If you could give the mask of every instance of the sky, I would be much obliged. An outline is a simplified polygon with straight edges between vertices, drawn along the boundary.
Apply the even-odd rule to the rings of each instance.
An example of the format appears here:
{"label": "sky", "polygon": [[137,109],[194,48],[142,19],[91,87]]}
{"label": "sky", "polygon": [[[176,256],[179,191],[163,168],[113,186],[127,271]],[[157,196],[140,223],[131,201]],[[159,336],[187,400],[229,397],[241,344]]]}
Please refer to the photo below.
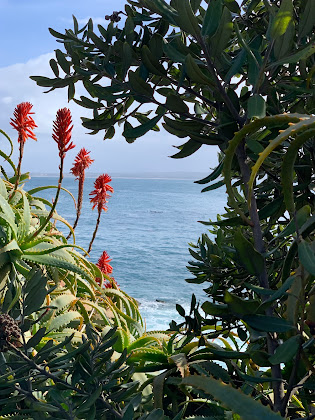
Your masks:
{"label": "sky", "polygon": [[[178,151],[172,145],[181,145],[184,141],[167,133],[162,127],[159,133],[151,131],[131,144],[126,143],[119,130],[113,139],[103,141],[103,132],[91,137],[81,125],[80,116],[91,117],[90,111],[80,107],[73,102],[67,103],[67,89],[58,89],[47,94],[43,93],[46,89],[38,87],[28,76],[35,75],[52,77],[49,61],[54,55],[54,50],[61,47],[47,30],[50,27],[60,32],[72,28],[72,15],[75,15],[79,22],[83,24],[91,17],[95,23],[107,24],[103,16],[122,9],[127,2],[123,0],[83,0],[0,0],[0,34],[1,38],[0,59],[0,127],[16,142],[17,134],[11,127],[9,123],[16,105],[25,101],[31,102],[35,113],[34,118],[38,127],[35,131],[38,141],[28,140],[25,149],[22,170],[34,173],[57,173],[59,161],[56,143],[51,139],[52,125],[58,108],[69,107],[72,113],[74,128],[72,138],[77,147],[68,153],[65,164],[65,173],[69,172],[75,156],[82,146],[91,151],[91,156],[95,161],[90,170],[94,173],[117,173],[128,174],[178,172],[190,173],[197,172],[208,174],[210,169],[217,164],[217,151],[215,147],[203,146],[193,155],[184,159],[172,159],[168,157]],[[5,139],[0,137],[2,151],[9,151]],[[83,88],[77,92],[88,96]]]}

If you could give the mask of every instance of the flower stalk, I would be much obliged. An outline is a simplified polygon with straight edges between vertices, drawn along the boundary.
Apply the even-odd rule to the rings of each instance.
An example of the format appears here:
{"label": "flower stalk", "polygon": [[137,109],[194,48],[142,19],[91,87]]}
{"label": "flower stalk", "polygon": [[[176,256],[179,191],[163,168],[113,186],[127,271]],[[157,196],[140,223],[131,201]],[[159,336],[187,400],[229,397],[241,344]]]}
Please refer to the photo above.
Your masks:
{"label": "flower stalk", "polygon": [[[79,183],[78,188],[77,211],[76,217],[75,221],[73,225],[73,230],[75,229],[78,223],[81,214],[83,199],[83,192],[85,177],[85,170],[91,165],[94,160],[90,158],[89,153],[84,147],[79,152],[75,159],[74,165],[71,169],[72,174],[78,179]],[[66,239],[70,239],[71,233],[70,232]]]}
{"label": "flower stalk", "polygon": [[63,177],[63,169],[66,152],[70,150],[76,146],[71,141],[72,127],[73,129],[71,114],[69,109],[65,108],[57,110],[56,119],[53,124],[53,132],[52,137],[56,142],[58,146],[60,159],[59,172],[59,177],[57,190],[55,198],[53,204],[49,213],[45,221],[41,224],[39,228],[31,237],[32,240],[44,229],[49,222],[55,210],[58,201],[62,183]]}
{"label": "flower stalk", "polygon": [[23,102],[16,106],[14,113],[14,118],[12,118],[10,123],[13,128],[18,131],[19,153],[19,157],[18,164],[15,176],[16,177],[15,182],[14,188],[11,197],[12,197],[17,189],[19,184],[21,173],[21,167],[24,151],[24,145],[27,139],[30,138],[36,141],[36,137],[33,131],[37,126],[34,120],[30,115],[35,113],[31,111],[33,105],[28,102]]}
{"label": "flower stalk", "polygon": [[110,196],[108,193],[109,192],[113,193],[114,191],[112,187],[107,183],[112,181],[111,177],[107,173],[99,176],[96,180],[94,184],[94,190],[90,194],[90,201],[93,205],[93,211],[96,206],[98,210],[98,215],[95,229],[93,233],[91,241],[89,245],[87,253],[91,251],[93,243],[95,239],[97,231],[99,227],[101,216],[102,210],[107,211],[107,207],[106,205]]}

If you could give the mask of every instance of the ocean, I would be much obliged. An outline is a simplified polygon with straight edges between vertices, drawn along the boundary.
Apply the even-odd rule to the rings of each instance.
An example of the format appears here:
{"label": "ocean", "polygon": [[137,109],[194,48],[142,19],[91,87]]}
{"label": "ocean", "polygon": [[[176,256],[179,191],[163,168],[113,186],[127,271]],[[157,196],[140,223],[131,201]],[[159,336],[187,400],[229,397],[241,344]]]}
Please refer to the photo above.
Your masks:
{"label": "ocean", "polygon": [[[202,302],[206,296],[203,290],[207,285],[194,285],[184,281],[192,276],[186,268],[188,261],[192,259],[188,251],[188,242],[196,243],[200,235],[207,232],[207,227],[197,221],[215,220],[217,214],[223,212],[226,204],[225,187],[201,194],[202,185],[193,184],[193,180],[165,179],[113,178],[112,183],[115,192],[109,200],[107,212],[103,212],[99,229],[90,256],[95,263],[105,249],[110,256],[113,269],[113,275],[121,288],[139,302],[141,315],[145,318],[147,330],[156,330],[167,329],[172,319],[180,322],[181,318],[174,307],[178,303],[188,310],[192,293]],[[76,230],[76,243],[87,250],[96,223],[97,210],[92,211],[88,195],[93,189],[94,178],[86,178],[84,189],[84,200],[81,217]],[[58,213],[73,224],[75,217],[75,210],[72,198],[62,190],[57,207]],[[32,177],[26,184],[26,189],[48,185],[57,185],[57,177]],[[77,197],[78,182],[74,178],[66,177],[61,185]],[[54,197],[55,190],[49,189],[37,194],[51,201]]]}

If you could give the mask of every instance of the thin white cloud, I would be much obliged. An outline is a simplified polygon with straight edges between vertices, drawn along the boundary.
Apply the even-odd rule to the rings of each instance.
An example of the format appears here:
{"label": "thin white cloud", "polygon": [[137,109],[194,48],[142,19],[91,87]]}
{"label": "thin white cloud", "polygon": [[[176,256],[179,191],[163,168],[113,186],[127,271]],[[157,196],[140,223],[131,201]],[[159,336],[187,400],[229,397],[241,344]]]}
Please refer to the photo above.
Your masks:
{"label": "thin white cloud", "polygon": [[[105,19],[105,15],[101,17],[97,16],[98,17],[89,16],[82,18],[77,18],[76,16],[79,26],[83,26],[89,22],[87,21],[91,18],[92,19],[94,24],[97,25],[99,24],[103,25],[106,23]],[[62,18],[61,21],[68,25],[73,25],[73,20],[71,19]]]}

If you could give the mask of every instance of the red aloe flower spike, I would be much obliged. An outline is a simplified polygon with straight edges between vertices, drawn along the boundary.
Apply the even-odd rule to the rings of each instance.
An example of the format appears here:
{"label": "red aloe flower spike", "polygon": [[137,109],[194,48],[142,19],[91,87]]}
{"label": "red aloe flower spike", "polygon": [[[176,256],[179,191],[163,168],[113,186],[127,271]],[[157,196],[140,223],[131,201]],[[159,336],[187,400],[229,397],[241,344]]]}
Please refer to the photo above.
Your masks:
{"label": "red aloe flower spike", "polygon": [[29,138],[30,138],[36,141],[36,137],[32,130],[37,127],[33,119],[30,115],[35,113],[31,111],[33,105],[28,102],[23,102],[16,106],[14,113],[14,119],[11,118],[11,122],[10,123],[12,127],[18,131],[19,135],[18,140],[20,143],[24,143]]}
{"label": "red aloe flower spike", "polygon": [[[77,212],[76,219],[73,226],[73,230],[76,228],[81,212],[83,200],[83,191],[85,176],[85,170],[91,165],[94,160],[90,158],[89,153],[85,148],[82,148],[77,155],[74,162],[73,166],[70,170],[75,177],[79,180],[78,193],[78,199]],[[71,231],[67,237],[68,240],[71,235]]]}
{"label": "red aloe flower spike", "polygon": [[71,133],[73,128],[71,114],[69,109],[65,108],[57,110],[56,119],[53,123],[53,132],[52,137],[58,145],[60,160],[59,171],[59,175],[58,186],[53,204],[48,215],[44,221],[36,231],[32,234],[31,238],[32,240],[46,227],[54,213],[55,209],[57,205],[60,193],[63,176],[63,171],[64,159],[67,151],[68,151],[76,146],[71,142]]}
{"label": "red aloe flower spike", "polygon": [[[104,251],[96,264],[96,265],[100,270],[103,274],[107,275],[111,273],[112,273],[113,269],[111,265],[109,263],[111,260],[109,256],[106,251]],[[111,286],[111,283],[110,283],[107,278],[105,283],[104,281],[101,285],[101,278],[98,277],[94,280],[102,287],[103,287],[107,288]]]}
{"label": "red aloe flower spike", "polygon": [[94,204],[93,205],[92,209],[93,209],[97,206],[98,207],[98,211],[102,210],[107,211],[106,203],[108,202],[107,198],[111,197],[108,193],[108,191],[112,193],[114,192],[113,188],[109,185],[107,183],[112,181],[111,177],[107,174],[104,174],[99,176],[96,180],[94,184],[94,190],[90,193],[91,199],[90,197],[90,202]]}
{"label": "red aloe flower spike", "polygon": [[95,229],[88,249],[87,253],[89,253],[91,249],[99,226],[101,215],[102,210],[107,211],[106,203],[108,202],[107,198],[111,196],[107,193],[109,192],[113,193],[114,192],[113,188],[106,183],[111,182],[111,177],[107,174],[103,174],[98,177],[94,183],[94,190],[90,194],[90,201],[93,205],[92,210],[97,206],[98,212],[98,216]]}
{"label": "red aloe flower spike", "polygon": [[18,131],[18,142],[20,143],[19,150],[19,159],[17,168],[16,173],[16,178],[14,188],[12,193],[10,197],[12,197],[18,186],[20,178],[21,170],[21,165],[23,156],[24,148],[24,144],[29,137],[36,141],[36,137],[32,130],[37,127],[33,119],[30,115],[35,113],[31,111],[33,105],[28,102],[23,102],[16,106],[14,113],[14,119],[11,118],[11,123],[12,127]]}
{"label": "red aloe flower spike", "polygon": [[64,159],[65,153],[76,146],[71,142],[71,135],[73,126],[72,123],[72,119],[70,109],[64,108],[57,111],[56,119],[53,124],[53,132],[52,137],[58,145],[59,153],[60,158]]}
{"label": "red aloe flower spike", "polygon": [[108,274],[112,273],[113,269],[111,265],[108,263],[112,261],[106,251],[104,251],[96,264],[96,265],[104,274]]}
{"label": "red aloe flower spike", "polygon": [[94,162],[94,160],[90,158],[89,154],[91,153],[84,148],[82,148],[79,152],[75,158],[74,164],[70,171],[71,171],[74,176],[78,178],[79,178],[85,175],[84,171]]}

